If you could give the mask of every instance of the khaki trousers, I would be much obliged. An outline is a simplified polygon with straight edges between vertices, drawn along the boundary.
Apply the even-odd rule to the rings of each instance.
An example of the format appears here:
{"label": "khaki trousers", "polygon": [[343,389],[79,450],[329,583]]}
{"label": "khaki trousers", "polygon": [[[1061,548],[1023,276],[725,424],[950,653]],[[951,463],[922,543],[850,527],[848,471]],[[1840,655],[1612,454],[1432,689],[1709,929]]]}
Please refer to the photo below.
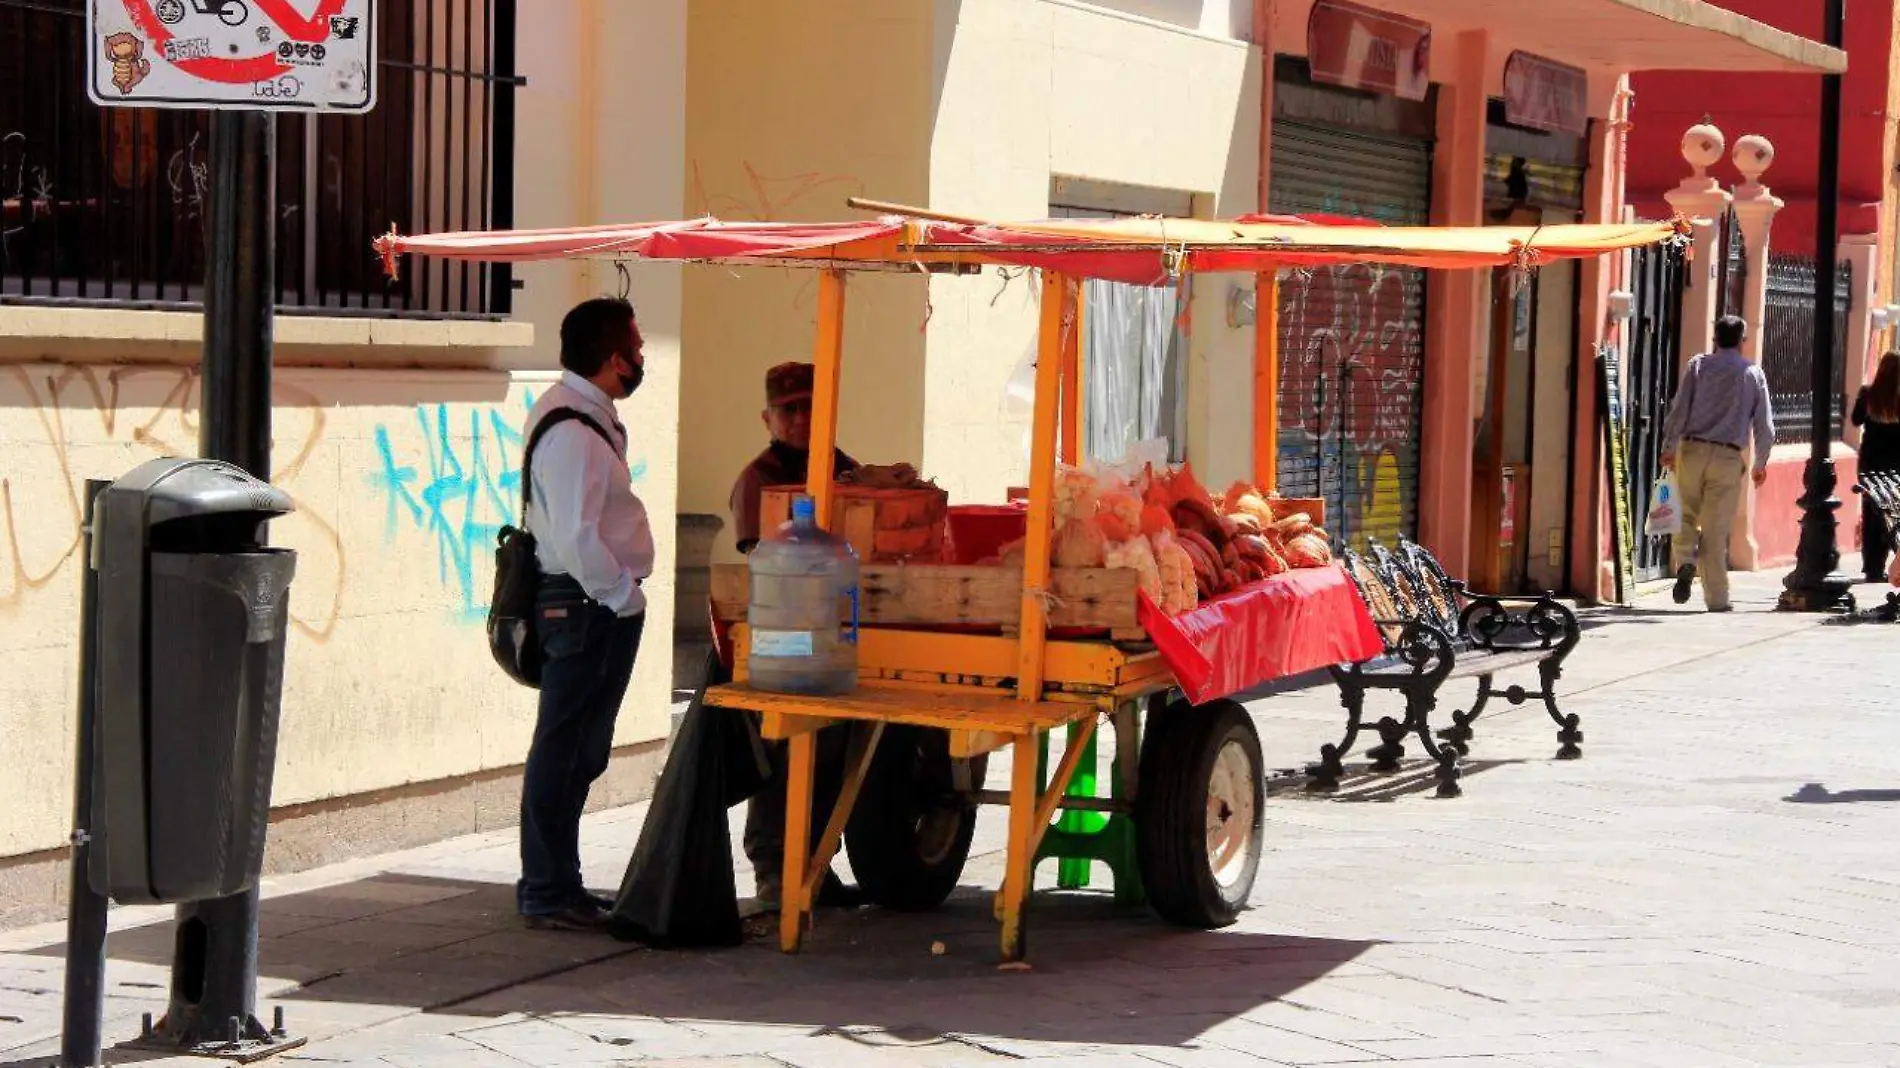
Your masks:
{"label": "khaki trousers", "polygon": [[1694,563],[1702,580],[1705,604],[1712,609],[1729,605],[1727,555],[1730,532],[1739,504],[1739,488],[1748,468],[1743,451],[1686,439],[1681,444],[1676,455],[1676,484],[1682,512],[1682,530],[1672,538],[1672,563],[1675,570]]}

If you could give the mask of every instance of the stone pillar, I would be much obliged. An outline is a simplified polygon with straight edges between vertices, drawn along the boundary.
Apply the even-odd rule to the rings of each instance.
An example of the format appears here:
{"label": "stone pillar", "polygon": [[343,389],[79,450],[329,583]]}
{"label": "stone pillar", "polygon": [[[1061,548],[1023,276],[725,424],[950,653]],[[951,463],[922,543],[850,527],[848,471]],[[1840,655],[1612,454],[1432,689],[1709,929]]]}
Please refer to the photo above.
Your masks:
{"label": "stone pillar", "polygon": [[[1771,227],[1774,219],[1784,205],[1760,180],[1772,163],[1775,149],[1767,139],[1756,134],[1739,138],[1731,159],[1746,181],[1735,189],[1732,203],[1745,248],[1745,284],[1740,313],[1750,326],[1743,350],[1750,359],[1759,362],[1763,346]],[[1754,526],[1756,490],[1751,479],[1743,483],[1737,521],[1731,530],[1729,556],[1732,569],[1752,571],[1759,567],[1759,545]]]}
{"label": "stone pillar", "polygon": [[1682,362],[1713,347],[1713,322],[1719,302],[1720,228],[1733,198],[1706,170],[1721,160],[1726,144],[1723,133],[1713,125],[1703,124],[1686,130],[1679,151],[1695,172],[1664,196],[1673,210],[1691,221],[1694,237],[1693,261],[1682,305],[1679,337]]}
{"label": "stone pillar", "polygon": [[[1841,258],[1850,264],[1849,311],[1847,318],[1844,374],[1843,443],[1835,443],[1832,447],[1837,464],[1859,448],[1860,434],[1849,418],[1859,391],[1877,366],[1881,351],[1883,330],[1874,324],[1873,315],[1878,294],[1879,247],[1877,234],[1846,235],[1840,238]],[[1839,514],[1841,529],[1840,544],[1844,555],[1857,551],[1867,533],[1861,526],[1859,496],[1850,494],[1844,495],[1844,506]],[[1851,563],[1846,570],[1857,573]]]}
{"label": "stone pillar", "polygon": [[[1850,308],[1846,326],[1844,382],[1844,411],[1850,414],[1859,391],[1877,367],[1882,350],[1884,329],[1873,322],[1878,290],[1879,251],[1877,234],[1845,235],[1840,240],[1841,258],[1851,265]],[[1845,444],[1858,449],[1860,435],[1849,420],[1843,427]]]}
{"label": "stone pillar", "polygon": [[[1478,361],[1488,353],[1490,272],[1460,269],[1437,274],[1426,288],[1427,312],[1419,504],[1419,539],[1453,574],[1468,575],[1471,537],[1472,467],[1477,409],[1473,399]],[[1490,41],[1486,31],[1465,31],[1454,37],[1453,77],[1439,85],[1437,100],[1437,144],[1434,154],[1433,225],[1474,226],[1484,223],[1484,170],[1487,107],[1486,78]]]}

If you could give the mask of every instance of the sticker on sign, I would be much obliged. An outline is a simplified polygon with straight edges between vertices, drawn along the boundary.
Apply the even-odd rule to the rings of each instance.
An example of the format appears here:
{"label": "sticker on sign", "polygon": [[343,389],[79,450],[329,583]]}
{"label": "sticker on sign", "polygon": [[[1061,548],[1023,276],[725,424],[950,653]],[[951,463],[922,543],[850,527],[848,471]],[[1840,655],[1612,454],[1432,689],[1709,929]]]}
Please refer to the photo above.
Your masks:
{"label": "sticker on sign", "polygon": [[89,97],[100,105],[172,108],[293,111],[369,111],[376,99],[374,0],[89,0]]}

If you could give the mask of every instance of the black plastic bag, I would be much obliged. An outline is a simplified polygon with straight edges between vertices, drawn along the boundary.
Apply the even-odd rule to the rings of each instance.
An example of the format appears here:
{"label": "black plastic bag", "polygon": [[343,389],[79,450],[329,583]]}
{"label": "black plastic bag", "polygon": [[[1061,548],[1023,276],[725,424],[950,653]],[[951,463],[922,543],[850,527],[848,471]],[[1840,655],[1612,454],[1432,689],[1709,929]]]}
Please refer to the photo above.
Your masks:
{"label": "black plastic bag", "polygon": [[[754,795],[768,779],[772,770],[751,714],[704,704],[704,684],[686,712],[654,792],[654,796],[610,916],[610,930],[615,938],[666,948],[737,946],[744,938],[738,907],[727,808]],[[715,652],[708,657],[707,685],[725,680],[726,673]]]}

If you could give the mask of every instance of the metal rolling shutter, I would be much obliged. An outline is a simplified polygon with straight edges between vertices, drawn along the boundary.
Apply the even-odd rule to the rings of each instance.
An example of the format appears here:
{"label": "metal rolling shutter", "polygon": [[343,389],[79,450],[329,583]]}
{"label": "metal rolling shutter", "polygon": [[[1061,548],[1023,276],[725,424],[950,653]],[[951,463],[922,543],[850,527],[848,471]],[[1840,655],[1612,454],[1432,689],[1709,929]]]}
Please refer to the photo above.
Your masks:
{"label": "metal rolling shutter", "polygon": [[[1425,271],[1360,266],[1295,271],[1281,283],[1280,493],[1325,498],[1329,526],[1337,541],[1362,548],[1369,536],[1390,544],[1400,535],[1417,536],[1419,449],[1422,402]],[[1429,221],[1431,144],[1279,121],[1273,129],[1271,211],[1282,213],[1325,213],[1365,217],[1389,224],[1422,224]]]}

